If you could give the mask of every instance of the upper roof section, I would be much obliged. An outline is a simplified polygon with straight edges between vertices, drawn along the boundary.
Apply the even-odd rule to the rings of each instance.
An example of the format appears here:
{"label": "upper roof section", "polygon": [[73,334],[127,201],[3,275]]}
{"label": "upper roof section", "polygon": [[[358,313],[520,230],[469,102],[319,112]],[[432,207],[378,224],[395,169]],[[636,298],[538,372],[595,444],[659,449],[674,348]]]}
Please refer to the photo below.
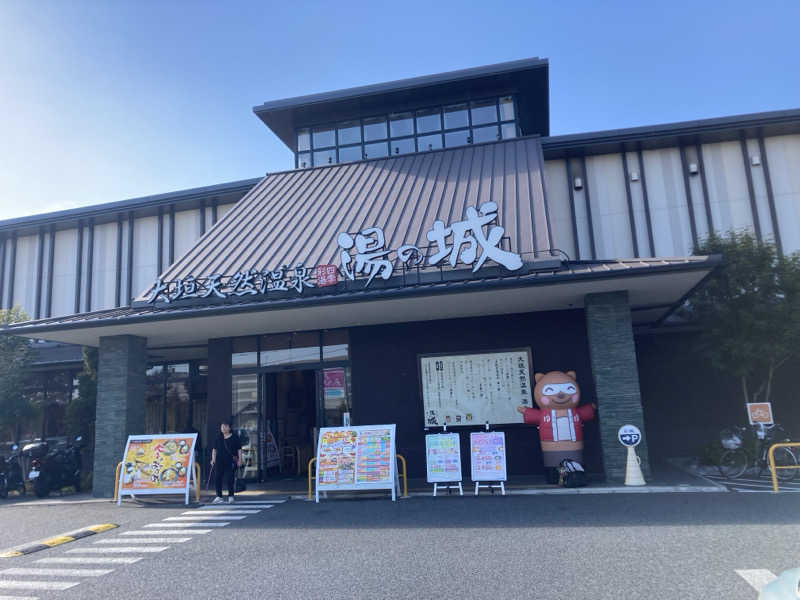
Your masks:
{"label": "upper roof section", "polygon": [[354,88],[267,102],[252,109],[256,115],[293,151],[297,151],[295,133],[296,129],[330,122],[364,117],[390,112],[398,112],[461,101],[513,94],[516,98],[519,123],[522,135],[549,135],[549,68],[547,59],[531,58],[526,59]]}

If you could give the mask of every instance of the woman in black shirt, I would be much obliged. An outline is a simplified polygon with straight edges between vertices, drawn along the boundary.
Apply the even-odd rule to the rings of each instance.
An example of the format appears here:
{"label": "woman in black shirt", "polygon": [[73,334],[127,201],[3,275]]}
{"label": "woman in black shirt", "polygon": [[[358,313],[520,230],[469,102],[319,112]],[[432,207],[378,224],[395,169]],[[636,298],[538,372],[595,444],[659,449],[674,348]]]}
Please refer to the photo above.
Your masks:
{"label": "woman in black shirt", "polygon": [[212,503],[216,504],[223,503],[222,492],[223,479],[227,483],[229,504],[234,502],[234,476],[235,470],[242,462],[242,453],[240,440],[232,431],[229,422],[225,421],[220,424],[220,433],[212,450],[211,467],[215,474],[216,492],[216,497]]}

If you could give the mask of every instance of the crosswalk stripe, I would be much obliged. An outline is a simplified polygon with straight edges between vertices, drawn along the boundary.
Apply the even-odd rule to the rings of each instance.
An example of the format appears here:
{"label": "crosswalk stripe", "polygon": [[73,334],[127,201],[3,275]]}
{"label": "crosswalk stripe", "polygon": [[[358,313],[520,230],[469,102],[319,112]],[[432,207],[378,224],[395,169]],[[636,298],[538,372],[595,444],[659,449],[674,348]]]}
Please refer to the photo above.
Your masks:
{"label": "crosswalk stripe", "polygon": [[88,569],[74,568],[70,569],[66,568],[33,568],[22,567],[7,569],[0,571],[0,575],[17,576],[53,576],[76,577],[99,577],[113,572],[113,569]]}
{"label": "crosswalk stripe", "polygon": [[747,582],[752,587],[757,591],[760,592],[764,586],[777,578],[771,571],[764,569],[738,569],[734,571]]}
{"label": "crosswalk stripe", "polygon": [[133,543],[141,544],[152,543],[158,543],[162,544],[167,543],[181,543],[186,542],[192,539],[191,537],[176,537],[172,538],[164,537],[157,537],[147,538],[141,537],[143,538],[134,538],[122,539],[118,538],[114,539],[100,540],[93,543],[96,544],[102,544],[104,545],[126,543],[128,544]]}
{"label": "crosswalk stripe", "polygon": [[284,499],[278,499],[274,500],[236,500],[234,504],[258,504],[262,503],[279,504],[287,501]]}
{"label": "crosswalk stripe", "polygon": [[207,512],[227,510],[248,510],[257,509],[259,510],[272,508],[276,506],[275,504],[253,504],[251,505],[244,505],[238,506],[234,505],[234,507],[230,508],[225,508],[220,505],[209,505],[203,506],[196,510]]}
{"label": "crosswalk stripe", "polygon": [[194,510],[180,513],[184,515],[196,515],[200,516],[207,515],[220,515],[224,514],[243,515],[249,515],[261,513],[261,509],[255,510],[240,510],[210,509],[208,510]]}
{"label": "crosswalk stripe", "polygon": [[174,529],[160,530],[148,529],[146,530],[135,530],[121,533],[122,536],[142,536],[165,535],[185,535],[189,534],[193,535],[196,534],[200,535],[210,533],[212,529]]}
{"label": "crosswalk stripe", "polygon": [[78,585],[81,582],[75,581],[32,581],[10,580],[0,580],[0,588],[11,589],[38,590],[65,590]]}
{"label": "crosswalk stripe", "polygon": [[85,557],[48,557],[37,560],[36,563],[51,564],[84,564],[88,565],[97,564],[132,564],[143,559],[140,557],[96,557],[89,556]]}
{"label": "crosswalk stripe", "polygon": [[0,600],[39,600],[38,597],[28,596],[14,596],[0,595]]}
{"label": "crosswalk stripe", "polygon": [[66,551],[69,553],[96,553],[100,554],[111,553],[117,554],[132,553],[154,553],[163,551],[168,549],[168,546],[161,546],[153,547],[145,546],[141,547],[135,546],[125,546],[123,547],[94,547],[78,548]]}
{"label": "crosswalk stripe", "polygon": [[170,523],[166,522],[154,523],[143,526],[146,528],[167,528],[200,527],[221,527],[229,525],[229,522],[223,522],[206,521],[202,522],[176,522]]}
{"label": "crosswalk stripe", "polygon": [[241,520],[248,517],[245,515],[221,515],[213,516],[215,515],[201,516],[196,515],[194,516],[181,516],[164,518],[164,521],[170,522],[179,521],[195,521],[199,520],[204,522],[209,521],[236,520]]}

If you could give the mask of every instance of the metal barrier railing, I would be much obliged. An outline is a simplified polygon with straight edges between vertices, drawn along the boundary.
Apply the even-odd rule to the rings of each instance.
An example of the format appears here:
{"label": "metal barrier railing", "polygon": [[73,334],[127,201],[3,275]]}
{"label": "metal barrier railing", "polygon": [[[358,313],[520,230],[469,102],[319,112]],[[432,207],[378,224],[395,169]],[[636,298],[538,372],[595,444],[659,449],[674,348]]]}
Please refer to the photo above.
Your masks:
{"label": "metal barrier railing", "polygon": [[800,465],[780,466],[775,466],[774,452],[776,448],[789,447],[796,448],[800,448],[800,442],[782,442],[780,443],[776,443],[771,445],[768,451],[768,462],[772,480],[773,490],[776,494],[779,490],[777,476],[777,469],[800,469]]}
{"label": "metal barrier railing", "polygon": [[[403,492],[402,497],[408,497],[407,468],[406,459],[400,453],[395,456],[400,460],[402,467],[398,475],[403,480]],[[312,457],[308,463],[308,499],[313,500],[313,487],[312,482],[314,478],[312,467],[316,461],[316,457]]]}
{"label": "metal barrier railing", "polygon": [[[194,467],[195,481],[195,493],[196,501],[200,503],[200,488],[201,484],[200,473],[200,466],[195,462],[193,466]],[[116,502],[118,498],[120,475],[123,463],[119,462],[116,468],[115,475],[114,494],[113,499]]]}

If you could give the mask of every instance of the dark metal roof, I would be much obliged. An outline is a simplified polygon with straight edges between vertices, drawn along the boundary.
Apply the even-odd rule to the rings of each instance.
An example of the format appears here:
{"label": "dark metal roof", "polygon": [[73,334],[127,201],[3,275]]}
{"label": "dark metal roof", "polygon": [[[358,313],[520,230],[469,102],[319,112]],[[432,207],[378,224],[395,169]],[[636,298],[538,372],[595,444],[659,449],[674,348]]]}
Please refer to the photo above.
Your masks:
{"label": "dark metal roof", "polygon": [[591,154],[598,154],[676,146],[685,144],[704,143],[738,140],[742,133],[749,137],[800,133],[800,109],[789,109],[778,111],[774,111],[638,127],[546,137],[541,139],[545,159],[553,159]]}
{"label": "dark metal roof", "polygon": [[[156,305],[124,307],[15,324],[2,328],[9,333],[33,337],[46,332],[130,324],[141,322],[192,318],[234,313],[251,312],[328,304],[337,304],[417,296],[422,296],[542,285],[566,284],[589,280],[603,280],[693,271],[710,272],[721,263],[721,257],[714,255],[670,258],[614,260],[610,261],[574,261],[557,270],[455,280],[444,280],[394,287],[363,287],[363,281],[354,290],[348,282],[343,282],[322,294],[283,296],[279,299],[250,296],[236,303],[211,301],[203,305]],[[661,313],[667,312],[670,306],[658,306]]]}
{"label": "dark metal roof", "polygon": [[334,91],[272,101],[253,108],[254,113],[291,149],[295,150],[295,128],[340,120],[370,116],[374,114],[420,108],[426,105],[441,104],[485,97],[489,95],[516,94],[522,131],[526,134],[549,135],[549,69],[547,60],[535,57],[520,60]]}
{"label": "dark metal roof", "polygon": [[164,205],[178,203],[190,205],[215,198],[225,201],[235,202],[262,179],[255,178],[213,185],[106,203],[0,221],[0,230],[19,230],[31,227],[37,227],[93,218],[101,222],[104,216],[115,215],[120,212],[134,210],[138,212]]}
{"label": "dark metal roof", "polygon": [[513,252],[530,255],[551,249],[551,239],[542,180],[542,157],[538,138],[525,138],[376,160],[285,172],[267,176],[256,186],[185,254],[161,275],[165,281],[216,274],[232,274],[245,269],[269,270],[300,264],[310,267],[338,263],[337,235],[342,232],[355,233],[375,225],[384,229],[387,250],[410,244],[422,248],[431,245],[425,235],[437,219],[449,224],[462,219],[467,207],[493,201],[498,205],[498,223],[504,227]]}

